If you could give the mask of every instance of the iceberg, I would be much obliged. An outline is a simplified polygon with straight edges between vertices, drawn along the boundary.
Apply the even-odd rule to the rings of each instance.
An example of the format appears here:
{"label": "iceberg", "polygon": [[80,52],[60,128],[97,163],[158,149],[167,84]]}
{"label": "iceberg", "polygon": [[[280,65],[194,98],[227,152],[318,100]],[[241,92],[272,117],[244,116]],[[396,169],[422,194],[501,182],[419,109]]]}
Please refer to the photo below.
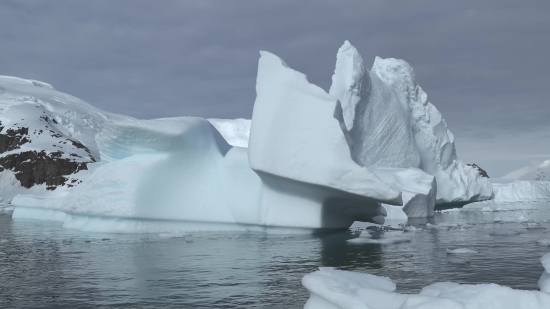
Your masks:
{"label": "iceberg", "polygon": [[124,119],[107,123],[95,139],[101,162],[88,164],[85,180],[67,195],[47,203],[37,197],[16,197],[14,218],[32,217],[32,210],[40,208],[61,212],[55,218],[64,220],[63,227],[88,231],[109,232],[147,232],[176,234],[188,231],[209,230],[246,230],[270,232],[311,232],[324,229],[346,229],[356,220],[383,223],[386,213],[381,204],[402,205],[401,193],[393,189],[368,169],[357,164],[351,159],[350,150],[335,113],[339,105],[338,101],[316,86],[309,83],[304,75],[288,68],[282,60],[273,54],[262,52],[258,68],[257,95],[251,125],[249,146],[244,143],[248,125],[246,121],[207,120],[202,118],[182,117],[147,120]]}
{"label": "iceberg", "polygon": [[374,167],[417,168],[436,178],[437,185],[436,204],[477,201],[491,199],[493,195],[491,184],[487,178],[482,177],[476,169],[465,164],[457,158],[453,134],[448,130],[444,119],[436,107],[427,101],[427,95],[417,83],[413,70],[406,61],[395,59],[384,59],[377,57],[371,70],[366,69],[359,53],[347,40],[337,53],[337,62],[329,93],[342,103],[343,127],[355,161],[369,168]]}
{"label": "iceberg", "polygon": [[[471,285],[448,282],[435,283],[423,288],[419,294],[400,294],[395,292],[396,286],[389,278],[363,273],[344,271],[332,268],[322,267],[319,270],[304,276],[302,280],[303,286],[309,290],[310,296],[303,309],[356,309],[360,308],[379,309],[413,309],[450,308],[472,308],[535,309],[550,308],[550,294],[537,291],[517,290],[507,287],[494,284],[483,284]],[[451,262],[460,262],[460,264],[467,264],[468,260],[455,258]],[[545,276],[544,285],[548,282]]]}
{"label": "iceberg", "polygon": [[493,183],[494,193],[494,202],[516,202],[521,201],[525,202],[542,201],[550,201],[550,181],[515,181],[507,183]]}
{"label": "iceberg", "polygon": [[[338,101],[320,88],[309,83],[305,75],[291,69],[279,57],[267,52],[261,52],[256,87],[257,96],[254,106],[248,152],[250,167],[262,178],[261,210],[267,215],[265,223],[269,225],[294,224],[305,224],[311,227],[348,227],[355,221],[370,221],[382,213],[380,202],[396,205],[402,204],[401,194],[382,181],[368,169],[357,164],[351,159],[350,150],[335,114],[339,105]],[[289,217],[289,213],[297,214]]]}

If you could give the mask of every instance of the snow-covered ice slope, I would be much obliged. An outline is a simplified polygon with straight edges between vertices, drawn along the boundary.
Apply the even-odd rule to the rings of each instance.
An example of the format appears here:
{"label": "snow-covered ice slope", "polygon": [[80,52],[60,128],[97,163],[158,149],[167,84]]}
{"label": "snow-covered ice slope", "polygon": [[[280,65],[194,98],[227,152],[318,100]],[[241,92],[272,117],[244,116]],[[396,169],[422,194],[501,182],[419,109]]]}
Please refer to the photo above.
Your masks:
{"label": "snow-covered ice slope", "polygon": [[402,203],[401,194],[382,181],[367,168],[360,166],[353,161],[350,155],[350,150],[335,114],[339,104],[337,100],[318,87],[309,83],[305,75],[289,68],[283,60],[269,52],[261,52],[256,87],[257,96],[254,106],[249,146],[249,158],[250,166],[262,179],[261,211],[266,215],[263,223],[270,225],[285,225],[308,226],[314,228],[326,228],[350,226],[354,220],[369,221],[381,214],[380,202],[398,205]]}
{"label": "snow-covered ice slope", "polygon": [[495,196],[494,200],[497,202],[505,202],[528,201],[550,201],[550,181],[512,181],[514,182],[499,184],[501,183],[493,183],[494,194]]}
{"label": "snow-covered ice slope", "polygon": [[531,166],[527,166],[511,172],[502,177],[503,179],[518,180],[531,181],[535,180],[542,181],[550,181],[550,159],[540,164]]}
{"label": "snow-covered ice slope", "polygon": [[233,146],[242,147],[248,147],[249,136],[250,132],[251,120],[239,118],[240,119],[219,119],[211,118],[207,119],[220,133],[229,144]]}
{"label": "snow-covered ice slope", "polygon": [[336,68],[329,93],[341,102],[343,111],[343,128],[346,132],[354,160],[367,167],[378,166],[383,167],[418,168],[435,177],[437,182],[437,203],[476,201],[492,198],[492,189],[489,181],[479,175],[478,171],[458,160],[453,137],[440,113],[427,99],[427,95],[416,82],[413,70],[406,61],[395,59],[382,59],[377,57],[371,70],[366,69],[359,53],[347,40],[338,52]]}
{"label": "snow-covered ice slope", "polygon": [[223,194],[224,176],[223,172],[224,156],[230,147],[206,119],[184,117],[149,120],[129,120],[108,125],[96,138],[102,161],[91,167],[91,175],[82,185],[78,187],[64,201],[61,210],[68,213],[102,216],[217,222],[236,222],[225,204]]}
{"label": "snow-covered ice slope", "polygon": [[93,137],[112,119],[122,119],[127,117],[106,113],[73,96],[57,91],[48,83],[7,76],[0,76],[0,165],[4,168],[0,175],[0,197],[9,200],[17,194],[31,194],[45,196],[59,196],[67,193],[77,183],[68,181],[72,173],[86,169],[86,164],[98,160],[99,154]]}
{"label": "snow-covered ice slope", "polygon": [[303,277],[302,284],[310,291],[310,297],[303,309],[436,309],[488,308],[511,309],[541,309],[550,308],[550,294],[537,291],[517,290],[507,287],[494,284],[486,284],[470,285],[447,282],[435,283],[423,288],[419,294],[400,294],[395,292],[396,286],[389,278],[362,273],[345,271],[324,267],[317,271]]}

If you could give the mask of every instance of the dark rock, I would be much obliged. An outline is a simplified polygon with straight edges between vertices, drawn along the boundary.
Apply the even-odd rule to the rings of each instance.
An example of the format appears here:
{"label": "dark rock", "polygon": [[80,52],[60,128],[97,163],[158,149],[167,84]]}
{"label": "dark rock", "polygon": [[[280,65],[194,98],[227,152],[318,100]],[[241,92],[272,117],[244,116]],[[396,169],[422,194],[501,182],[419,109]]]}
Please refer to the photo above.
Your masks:
{"label": "dark rock", "polygon": [[46,184],[48,190],[53,190],[57,186],[65,184],[67,178],[63,176],[69,175],[81,170],[86,170],[87,166],[86,162],[75,162],[68,159],[58,158],[62,155],[59,151],[48,154],[44,151],[37,152],[35,151],[28,151],[0,157],[0,164],[3,168],[11,170],[15,172],[15,176],[19,181],[23,187],[29,188],[38,184]]}
{"label": "dark rock", "polygon": [[487,172],[480,167],[474,163],[475,164],[466,164],[469,166],[476,168],[481,176],[486,178],[490,178]]}

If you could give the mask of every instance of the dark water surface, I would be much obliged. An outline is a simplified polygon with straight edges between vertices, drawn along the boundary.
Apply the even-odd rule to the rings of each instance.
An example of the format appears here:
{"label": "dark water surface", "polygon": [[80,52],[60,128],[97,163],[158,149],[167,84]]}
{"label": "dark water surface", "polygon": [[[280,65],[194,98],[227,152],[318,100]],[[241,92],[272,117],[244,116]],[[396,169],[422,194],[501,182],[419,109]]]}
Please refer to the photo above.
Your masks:
{"label": "dark water surface", "polygon": [[[348,232],[319,236],[284,236],[249,233],[199,233],[183,238],[163,238],[153,234],[95,234],[62,229],[60,223],[28,220],[13,220],[9,215],[0,215],[0,308],[302,308],[309,294],[301,285],[301,278],[321,266],[331,266],[390,277],[398,286],[398,292],[409,293],[418,292],[423,286],[440,281],[453,281],[461,283],[495,283],[523,289],[537,289],[537,281],[543,270],[539,260],[550,248],[534,243],[539,239],[550,239],[550,224],[542,223],[547,229],[529,230],[519,223],[493,224],[493,219],[498,216],[504,219],[522,216],[542,221],[550,219],[550,204],[530,204],[530,208],[539,209],[498,212],[482,212],[474,211],[438,214],[431,222],[477,223],[474,227],[467,229],[426,229],[422,221],[414,224],[425,229],[414,234],[412,242],[389,245],[352,245],[345,241],[355,237]],[[468,257],[469,266],[450,263],[445,248],[465,247],[479,251],[478,255]],[[516,229],[522,232],[519,236],[496,237],[488,234],[495,229]]]}

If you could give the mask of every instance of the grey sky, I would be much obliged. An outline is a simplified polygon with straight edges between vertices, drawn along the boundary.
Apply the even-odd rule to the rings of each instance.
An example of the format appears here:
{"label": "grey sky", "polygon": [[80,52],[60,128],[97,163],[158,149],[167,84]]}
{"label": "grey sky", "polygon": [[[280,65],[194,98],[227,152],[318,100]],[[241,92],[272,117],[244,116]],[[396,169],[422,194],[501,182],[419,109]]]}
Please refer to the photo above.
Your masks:
{"label": "grey sky", "polygon": [[453,4],[447,1],[344,1],[236,1],[135,1],[36,1],[0,1],[0,74],[36,79],[51,83],[57,89],[79,97],[104,110],[144,118],[179,116],[196,116],[225,118],[250,117],[255,96],[255,78],[260,48],[279,55],[293,68],[306,74],[310,81],[328,90],[338,48],[347,39],[358,48],[367,63],[372,63],[374,56],[402,58],[414,67],[418,81],[445,118],[456,139],[460,158],[467,162],[475,162],[487,170],[491,176],[500,176],[516,168],[550,158],[550,1],[457,1]]}

